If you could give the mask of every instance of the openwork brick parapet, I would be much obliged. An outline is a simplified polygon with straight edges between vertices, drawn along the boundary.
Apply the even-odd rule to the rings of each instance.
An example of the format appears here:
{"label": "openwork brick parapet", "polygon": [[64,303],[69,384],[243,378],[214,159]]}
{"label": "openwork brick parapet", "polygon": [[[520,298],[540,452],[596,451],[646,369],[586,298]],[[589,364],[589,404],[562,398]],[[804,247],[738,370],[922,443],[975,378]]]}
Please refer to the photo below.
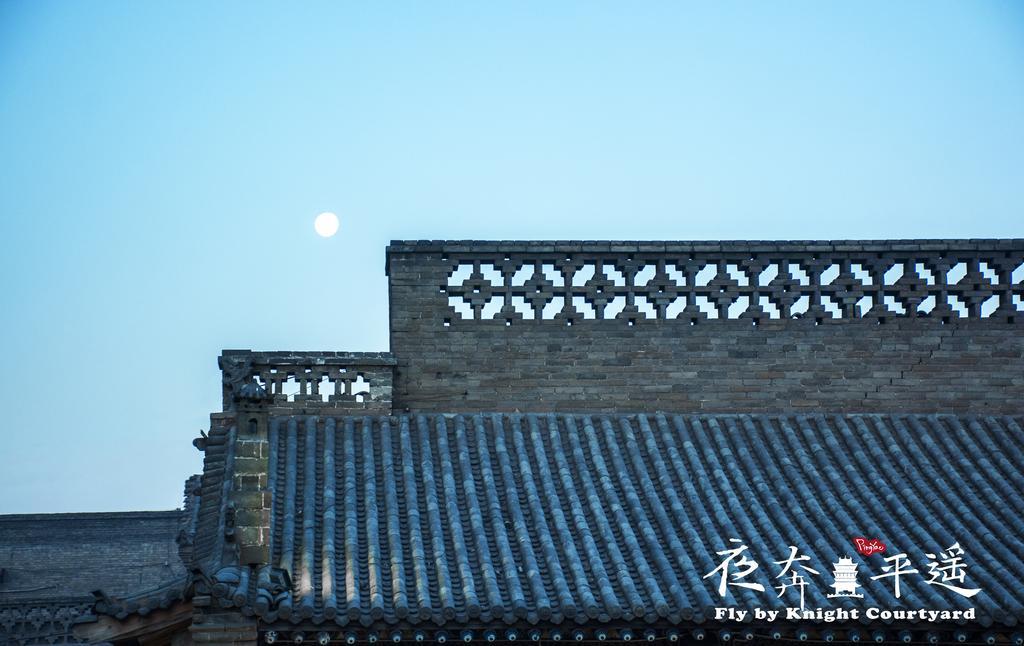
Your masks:
{"label": "openwork brick parapet", "polygon": [[436,287],[436,298],[446,300],[450,310],[449,325],[473,321],[494,321],[508,325],[523,321],[573,324],[613,318],[634,323],[646,320],[681,320],[691,322],[749,318],[753,323],[773,319],[802,319],[821,323],[867,318],[881,323],[890,318],[979,319],[1018,323],[1024,313],[1024,240],[923,240],[919,241],[601,243],[597,242],[469,243],[402,242],[391,245],[390,254],[436,252],[447,273]]}
{"label": "openwork brick parapet", "polygon": [[234,410],[240,401],[247,400],[252,403],[262,403],[272,408],[331,410],[359,412],[391,412],[394,359],[386,353],[310,352],[256,352],[248,350],[225,350],[219,359],[223,377],[223,407],[225,411]]}

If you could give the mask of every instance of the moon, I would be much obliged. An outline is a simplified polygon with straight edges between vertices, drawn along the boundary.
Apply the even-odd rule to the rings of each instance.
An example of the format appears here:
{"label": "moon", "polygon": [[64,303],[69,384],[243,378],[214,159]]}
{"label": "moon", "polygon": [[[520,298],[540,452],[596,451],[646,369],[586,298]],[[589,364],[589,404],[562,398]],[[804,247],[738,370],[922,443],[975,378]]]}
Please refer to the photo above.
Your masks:
{"label": "moon", "polygon": [[329,212],[323,212],[316,217],[314,223],[314,228],[317,234],[322,237],[327,238],[334,236],[337,232],[339,228],[339,220],[336,214]]}

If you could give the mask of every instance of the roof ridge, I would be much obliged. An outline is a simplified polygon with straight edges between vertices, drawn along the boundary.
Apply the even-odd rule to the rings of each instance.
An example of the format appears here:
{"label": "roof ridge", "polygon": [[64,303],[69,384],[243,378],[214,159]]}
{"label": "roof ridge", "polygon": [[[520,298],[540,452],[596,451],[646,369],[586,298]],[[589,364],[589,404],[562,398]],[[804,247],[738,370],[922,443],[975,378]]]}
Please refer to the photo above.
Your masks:
{"label": "roof ridge", "polygon": [[162,516],[177,517],[181,512],[181,508],[170,510],[147,510],[125,511],[85,512],[30,513],[16,514],[0,514],[0,522],[7,521],[30,520],[63,520],[76,518],[91,519],[146,517],[158,517]]}

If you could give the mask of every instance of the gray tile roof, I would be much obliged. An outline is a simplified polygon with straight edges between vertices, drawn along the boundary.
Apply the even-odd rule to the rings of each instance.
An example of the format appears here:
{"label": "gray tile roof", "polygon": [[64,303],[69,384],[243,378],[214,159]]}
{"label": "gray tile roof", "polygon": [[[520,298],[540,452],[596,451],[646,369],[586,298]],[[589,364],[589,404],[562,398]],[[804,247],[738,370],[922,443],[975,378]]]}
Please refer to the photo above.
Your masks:
{"label": "gray tile roof", "polygon": [[[373,417],[278,417],[271,420],[270,486],[273,492],[271,566],[255,571],[233,565],[208,545],[204,562],[222,605],[241,606],[269,622],[306,620],[372,626],[428,622],[448,626],[642,621],[660,625],[710,621],[714,606],[781,608],[800,604],[793,588],[777,597],[779,562],[796,546],[820,576],[808,575],[807,606],[830,608],[976,608],[980,622],[1011,625],[1024,618],[1024,434],[1021,417],[960,417],[937,415],[534,415],[500,414]],[[983,589],[972,600],[928,582],[927,556],[957,543],[965,550],[966,586]],[[712,572],[725,558],[716,553],[738,545],[729,539],[740,539],[759,568],[743,581],[762,584],[764,593],[732,586],[723,600]],[[857,563],[864,599],[827,598],[834,563],[848,555]],[[891,579],[872,580],[887,563],[883,559],[903,551],[920,574],[902,577],[901,597],[896,599]],[[224,440],[210,437],[217,446],[203,494],[220,496],[222,475],[230,466]],[[854,551],[853,537],[877,538],[887,545],[886,553],[863,557]],[[202,501],[209,523],[218,524],[211,500]],[[289,585],[274,587],[275,575]]]}
{"label": "gray tile roof", "polygon": [[[181,597],[187,574],[179,555],[176,539],[182,524],[182,511],[0,515],[0,644],[78,643],[71,633],[73,623],[91,614],[97,604],[97,596],[120,598],[146,593],[147,603],[157,607]],[[136,611],[142,607],[137,602],[126,605],[118,604],[120,611]]]}
{"label": "gray tile roof", "polygon": [[180,528],[181,510],[174,511],[0,515],[0,566],[4,571],[0,589],[0,603],[29,599],[80,597],[92,599],[91,591],[99,589],[112,596],[129,595],[183,578],[185,573],[175,540]]}

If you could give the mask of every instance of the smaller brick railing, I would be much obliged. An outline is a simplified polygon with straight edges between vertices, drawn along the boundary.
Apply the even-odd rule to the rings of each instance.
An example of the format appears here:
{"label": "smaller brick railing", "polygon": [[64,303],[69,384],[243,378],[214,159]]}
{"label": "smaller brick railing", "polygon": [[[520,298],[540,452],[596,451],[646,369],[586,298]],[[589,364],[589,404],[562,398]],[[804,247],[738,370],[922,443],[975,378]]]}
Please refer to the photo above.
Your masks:
{"label": "smaller brick railing", "polygon": [[222,373],[224,411],[234,411],[239,401],[263,402],[273,408],[308,409],[323,411],[391,413],[392,389],[395,361],[389,353],[305,352],[276,351],[272,352],[256,352],[249,350],[224,350],[218,360]]}

